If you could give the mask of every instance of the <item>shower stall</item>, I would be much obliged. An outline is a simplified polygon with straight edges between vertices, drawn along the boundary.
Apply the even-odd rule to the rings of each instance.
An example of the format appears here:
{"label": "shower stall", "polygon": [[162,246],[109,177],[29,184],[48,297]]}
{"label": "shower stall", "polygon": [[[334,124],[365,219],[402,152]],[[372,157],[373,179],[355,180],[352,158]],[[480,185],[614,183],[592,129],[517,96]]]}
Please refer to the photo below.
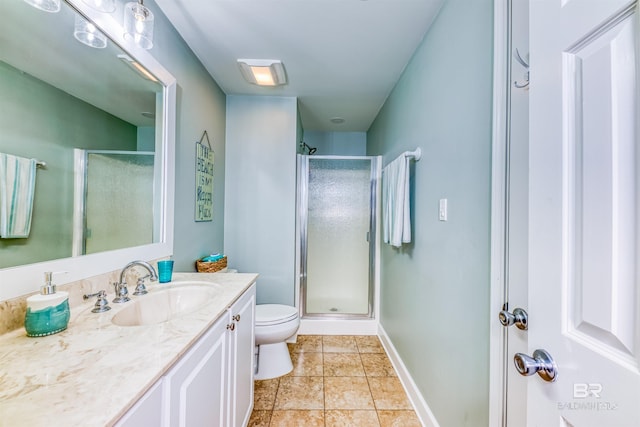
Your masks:
{"label": "shower stall", "polygon": [[376,213],[380,157],[355,157],[298,155],[298,221],[299,243],[300,312],[303,319],[371,319],[374,314],[374,295],[376,232]]}
{"label": "shower stall", "polygon": [[128,247],[149,244],[157,240],[154,219],[154,177],[156,166],[154,152],[74,149],[74,187],[73,256],[89,254]]}

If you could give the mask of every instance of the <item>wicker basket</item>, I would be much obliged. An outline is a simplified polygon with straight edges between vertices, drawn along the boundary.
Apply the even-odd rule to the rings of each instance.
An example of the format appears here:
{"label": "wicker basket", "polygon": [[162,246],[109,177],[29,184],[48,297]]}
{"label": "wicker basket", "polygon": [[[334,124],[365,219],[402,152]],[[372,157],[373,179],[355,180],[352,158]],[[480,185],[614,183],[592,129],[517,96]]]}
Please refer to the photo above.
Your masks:
{"label": "wicker basket", "polygon": [[196,268],[198,272],[203,273],[211,273],[219,271],[227,267],[227,257],[223,255],[223,258],[213,262],[205,262],[201,260],[196,260]]}

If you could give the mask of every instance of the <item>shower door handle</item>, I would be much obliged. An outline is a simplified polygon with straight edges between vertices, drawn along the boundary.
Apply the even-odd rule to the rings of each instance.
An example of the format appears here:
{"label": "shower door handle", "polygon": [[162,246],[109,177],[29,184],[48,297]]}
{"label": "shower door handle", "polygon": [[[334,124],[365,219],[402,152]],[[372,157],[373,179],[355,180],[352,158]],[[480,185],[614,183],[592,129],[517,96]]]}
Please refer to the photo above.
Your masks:
{"label": "shower door handle", "polygon": [[370,242],[370,233],[368,230],[366,233],[366,241],[369,242]]}

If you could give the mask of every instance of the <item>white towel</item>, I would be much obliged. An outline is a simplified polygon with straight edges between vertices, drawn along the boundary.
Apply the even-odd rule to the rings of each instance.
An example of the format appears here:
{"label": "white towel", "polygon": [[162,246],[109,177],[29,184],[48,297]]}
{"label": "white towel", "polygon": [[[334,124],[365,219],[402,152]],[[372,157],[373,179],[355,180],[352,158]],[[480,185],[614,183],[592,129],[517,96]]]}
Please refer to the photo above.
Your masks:
{"label": "white towel", "polygon": [[383,171],[383,241],[395,247],[401,247],[403,243],[407,243],[411,242],[411,237],[409,175],[410,170],[409,159],[403,154],[386,166]]}
{"label": "white towel", "polygon": [[36,160],[19,157],[13,155],[0,153],[0,238],[28,238],[30,232],[34,193],[35,193]]}

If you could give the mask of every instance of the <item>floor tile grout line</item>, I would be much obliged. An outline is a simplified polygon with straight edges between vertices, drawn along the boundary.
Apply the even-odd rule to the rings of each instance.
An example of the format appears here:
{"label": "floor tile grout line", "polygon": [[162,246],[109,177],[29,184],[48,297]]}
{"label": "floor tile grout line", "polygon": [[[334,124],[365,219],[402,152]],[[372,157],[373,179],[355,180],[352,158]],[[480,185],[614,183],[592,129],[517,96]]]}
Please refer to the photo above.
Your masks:
{"label": "floor tile grout line", "polygon": [[[388,353],[387,355],[383,348],[381,352],[360,352],[367,346],[359,346],[356,336],[341,336],[353,340],[355,343],[357,351],[355,353],[359,355],[360,364],[365,374],[363,378],[366,378],[368,388],[373,404],[377,419],[379,424],[382,425],[382,421],[380,412],[383,409],[379,409],[373,397],[370,380],[374,377],[378,376],[369,376],[364,368],[363,358],[362,354],[369,353],[384,354],[388,359]],[[327,422],[326,393],[325,387],[326,383],[326,378],[331,377],[325,375],[324,366],[324,353],[332,353],[355,354],[350,351],[324,352],[324,335],[319,343],[323,346],[322,347],[321,363],[323,368],[322,372],[323,386],[322,390],[323,406],[323,423],[326,427]],[[277,400],[277,397],[281,391],[281,387],[283,387],[282,381],[278,378],[276,393],[276,396],[274,397],[272,410],[266,412],[269,412],[269,426],[272,426],[273,417],[273,413],[275,410],[275,404]],[[412,412],[415,416],[415,409],[402,410],[398,408],[396,409],[390,409],[388,411],[397,413],[402,412]],[[318,375],[301,375],[301,377],[318,377]],[[342,378],[354,378],[354,376],[347,376],[341,375]],[[394,368],[395,377],[397,378],[397,373]],[[382,375],[382,377],[389,377],[389,375]],[[358,411],[354,409],[344,411]],[[319,353],[317,352],[308,352],[311,353]],[[361,378],[363,376],[355,376]],[[303,351],[298,353],[305,353]],[[295,353],[293,350],[291,353]]]}
{"label": "floor tile grout line", "polygon": [[[326,404],[326,386],[324,372],[324,366],[323,369],[323,425],[326,427],[326,409],[327,411]],[[323,364],[324,362],[324,356],[323,358]]]}

